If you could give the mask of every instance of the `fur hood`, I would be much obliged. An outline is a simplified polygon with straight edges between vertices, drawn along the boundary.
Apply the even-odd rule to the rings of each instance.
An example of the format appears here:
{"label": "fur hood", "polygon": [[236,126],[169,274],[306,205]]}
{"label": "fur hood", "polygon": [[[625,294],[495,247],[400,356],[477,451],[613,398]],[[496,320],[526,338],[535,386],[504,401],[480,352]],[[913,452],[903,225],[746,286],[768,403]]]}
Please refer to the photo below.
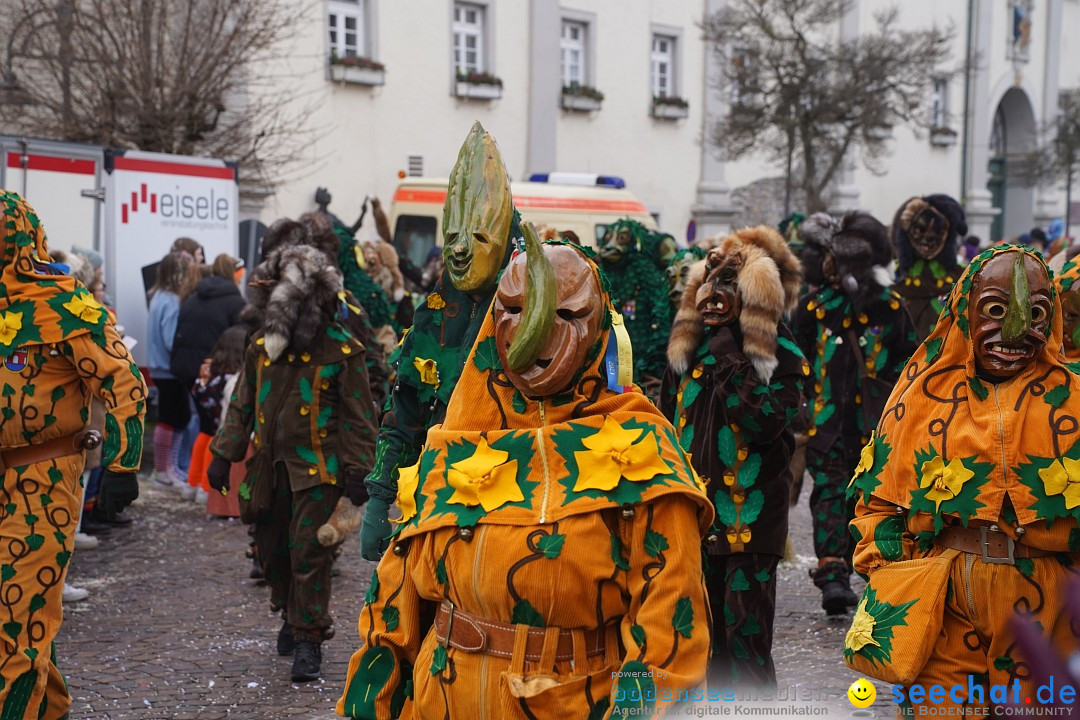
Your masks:
{"label": "fur hood", "polygon": [[301,353],[310,350],[318,334],[324,330],[337,311],[339,295],[343,290],[342,276],[332,260],[317,248],[307,245],[285,245],[277,248],[259,265],[249,286],[249,300],[262,317],[266,351],[271,361],[276,361],[287,347]]}
{"label": "fur hood", "polygon": [[668,359],[672,369],[681,375],[688,369],[703,338],[705,328],[701,314],[698,310],[696,296],[708,270],[716,265],[721,257],[735,255],[740,258],[737,285],[741,301],[739,324],[743,342],[743,350],[761,379],[768,383],[776,366],[777,327],[784,314],[791,311],[797,302],[802,281],[802,267],[782,236],[774,229],[767,226],[742,229],[725,238],[709,252],[708,258],[692,266],[668,346]]}

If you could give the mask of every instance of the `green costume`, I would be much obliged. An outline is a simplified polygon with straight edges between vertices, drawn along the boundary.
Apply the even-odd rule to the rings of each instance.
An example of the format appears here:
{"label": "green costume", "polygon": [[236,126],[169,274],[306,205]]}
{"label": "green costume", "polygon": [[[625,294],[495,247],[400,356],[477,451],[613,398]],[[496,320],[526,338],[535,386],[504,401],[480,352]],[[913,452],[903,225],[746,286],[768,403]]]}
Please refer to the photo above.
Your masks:
{"label": "green costume", "polygon": [[616,310],[621,312],[634,349],[634,382],[640,384],[648,380],[656,382],[663,376],[667,365],[665,351],[674,316],[674,310],[668,297],[669,284],[666,275],[666,268],[676,252],[675,240],[669,235],[649,230],[637,221],[623,219],[609,225],[599,248],[600,266],[610,280],[612,301]]}

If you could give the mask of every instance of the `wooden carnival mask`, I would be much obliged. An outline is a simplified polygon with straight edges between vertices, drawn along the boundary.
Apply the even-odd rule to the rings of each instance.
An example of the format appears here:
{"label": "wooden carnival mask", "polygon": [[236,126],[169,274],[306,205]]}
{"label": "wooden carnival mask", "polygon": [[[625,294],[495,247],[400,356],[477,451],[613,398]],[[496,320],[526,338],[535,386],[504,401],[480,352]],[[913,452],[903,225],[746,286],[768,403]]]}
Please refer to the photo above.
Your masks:
{"label": "wooden carnival mask", "polygon": [[473,126],[460,151],[450,176],[443,216],[443,259],[453,285],[465,293],[483,292],[495,283],[504,260],[513,214],[513,207],[508,176],[497,146],[492,136],[477,122]]}
{"label": "wooden carnival mask", "polygon": [[1039,262],[1022,252],[999,253],[988,261],[976,276],[968,306],[968,318],[976,367],[981,375],[993,381],[1005,381],[1017,375],[1032,363],[1045,346],[1049,334],[1053,306],[1049,278],[1045,269]]}
{"label": "wooden carnival mask", "polygon": [[696,294],[696,306],[702,317],[705,326],[716,327],[732,324],[738,320],[741,307],[741,299],[737,284],[739,272],[742,266],[742,258],[736,254],[725,255],[715,249],[709,253],[706,261],[705,278]]}
{"label": "wooden carnival mask", "polygon": [[1060,297],[1062,309],[1063,337],[1065,348],[1069,351],[1075,351],[1080,350],[1080,289],[1063,292]]}
{"label": "wooden carnival mask", "polygon": [[604,302],[594,267],[577,249],[563,245],[540,245],[530,224],[525,223],[526,253],[517,255],[506,268],[499,283],[494,304],[495,337],[499,356],[507,377],[522,394],[531,398],[547,397],[566,390],[585,362],[588,354],[599,338]]}
{"label": "wooden carnival mask", "polygon": [[700,260],[700,256],[688,252],[673,260],[666,270],[669,286],[669,298],[674,305],[678,305],[687,286],[691,267]]}
{"label": "wooden carnival mask", "polygon": [[909,204],[902,217],[905,229],[913,250],[920,258],[928,260],[936,258],[942,251],[947,241],[950,230],[950,225],[944,214],[922,199],[916,199]]}

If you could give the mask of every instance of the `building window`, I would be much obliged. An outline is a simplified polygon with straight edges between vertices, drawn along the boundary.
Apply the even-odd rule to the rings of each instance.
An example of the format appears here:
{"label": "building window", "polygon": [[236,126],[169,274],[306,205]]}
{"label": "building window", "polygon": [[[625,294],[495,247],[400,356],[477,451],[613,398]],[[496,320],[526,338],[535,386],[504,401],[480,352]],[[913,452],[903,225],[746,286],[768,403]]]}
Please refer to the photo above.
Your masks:
{"label": "building window", "polygon": [[585,23],[569,21],[562,21],[561,55],[562,82],[564,87],[571,86],[587,85],[586,49],[587,27]]}
{"label": "building window", "polygon": [[676,37],[654,34],[652,40],[651,63],[651,77],[652,93],[654,97],[667,97],[677,95],[674,80],[674,64]]}
{"label": "building window", "polygon": [[948,81],[943,78],[938,78],[933,81],[931,93],[930,114],[930,120],[931,128],[936,129],[943,129],[948,128],[949,123],[948,106]]}
{"label": "building window", "polygon": [[481,6],[465,3],[455,3],[454,8],[453,37],[454,61],[456,72],[460,74],[481,73],[486,71],[484,53],[484,34],[485,10]]}
{"label": "building window", "polygon": [[328,5],[328,21],[329,43],[331,55],[339,58],[354,57],[370,57],[370,51],[367,39],[366,0],[332,0]]}

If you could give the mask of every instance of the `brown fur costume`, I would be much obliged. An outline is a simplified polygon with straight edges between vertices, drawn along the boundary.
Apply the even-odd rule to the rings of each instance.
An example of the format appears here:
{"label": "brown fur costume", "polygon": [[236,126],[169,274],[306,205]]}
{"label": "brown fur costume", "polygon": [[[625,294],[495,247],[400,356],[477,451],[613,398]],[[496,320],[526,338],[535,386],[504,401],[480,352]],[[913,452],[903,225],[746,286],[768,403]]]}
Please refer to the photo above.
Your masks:
{"label": "brown fur costume", "polygon": [[740,230],[724,239],[710,251],[705,260],[693,266],[673,328],[668,350],[668,358],[672,368],[681,375],[688,368],[700,343],[704,329],[701,314],[697,307],[696,295],[710,268],[715,266],[722,257],[734,255],[739,258],[738,288],[741,301],[739,324],[743,339],[743,350],[763,380],[768,381],[777,363],[775,356],[778,323],[784,314],[794,308],[801,285],[801,265],[779,233],[767,225]]}
{"label": "brown fur costume", "polygon": [[263,327],[265,335],[265,348],[271,361],[276,360],[287,347],[299,352],[305,352],[310,348],[318,332],[328,324],[337,311],[338,295],[343,290],[341,273],[324,253],[312,246],[299,245],[283,247],[274,251],[260,266],[266,274],[266,281],[270,286],[269,293],[259,293],[258,301],[252,297],[252,303],[263,302]]}
{"label": "brown fur costume", "polygon": [[318,528],[316,537],[321,546],[328,547],[339,544],[358,531],[362,523],[363,513],[362,507],[354,505],[349,498],[342,496],[338,501],[333,512],[326,522]]}
{"label": "brown fur costume", "polygon": [[405,282],[399,267],[399,256],[392,244],[380,239],[364,240],[361,245],[366,265],[366,271],[392,301],[396,303],[401,301],[405,294]]}

